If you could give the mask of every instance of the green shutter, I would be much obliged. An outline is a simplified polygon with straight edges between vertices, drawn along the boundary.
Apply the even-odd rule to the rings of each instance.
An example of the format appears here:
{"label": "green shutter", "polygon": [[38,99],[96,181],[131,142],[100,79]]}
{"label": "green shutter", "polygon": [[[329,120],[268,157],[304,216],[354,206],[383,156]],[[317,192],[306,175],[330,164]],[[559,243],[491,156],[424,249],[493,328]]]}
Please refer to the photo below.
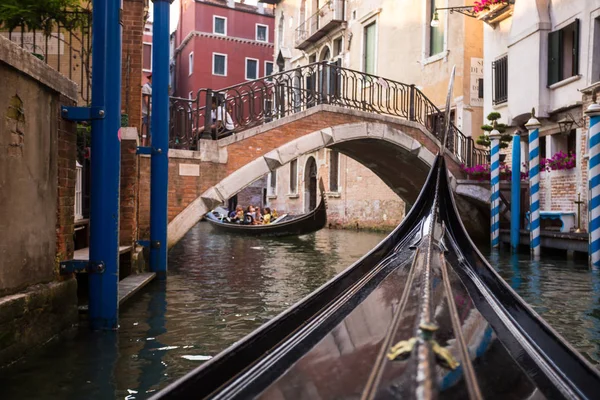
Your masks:
{"label": "green shutter", "polygon": [[561,71],[562,67],[561,56],[561,44],[560,46],[561,38],[561,31],[555,31],[548,34],[548,86],[560,81],[562,75]]}
{"label": "green shutter", "polygon": [[364,46],[365,44],[364,53],[365,58],[364,63],[364,72],[371,74],[375,74],[375,57],[376,35],[376,23],[373,23],[365,27],[364,40]]}
{"label": "green shutter", "polygon": [[573,41],[573,74],[575,75],[579,74],[579,49],[580,23],[580,19],[576,19],[571,25],[573,25],[573,32],[574,36]]}

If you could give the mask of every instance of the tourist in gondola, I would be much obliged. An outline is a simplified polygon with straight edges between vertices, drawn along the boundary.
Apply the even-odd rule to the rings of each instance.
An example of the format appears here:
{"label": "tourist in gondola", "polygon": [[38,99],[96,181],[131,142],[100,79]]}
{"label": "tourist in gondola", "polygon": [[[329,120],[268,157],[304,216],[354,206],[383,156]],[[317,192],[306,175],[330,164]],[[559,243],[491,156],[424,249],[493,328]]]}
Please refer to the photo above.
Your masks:
{"label": "tourist in gondola", "polygon": [[271,211],[269,207],[267,207],[264,209],[263,220],[263,224],[267,225],[268,224],[271,222]]}
{"label": "tourist in gondola", "polygon": [[255,207],[255,219],[254,223],[255,225],[259,225],[262,224],[263,218],[262,213],[261,215],[261,210],[259,207]]}
{"label": "tourist in gondola", "polygon": [[244,218],[244,224],[254,225],[255,217],[255,210],[253,206],[251,205],[249,205],[246,210]]}

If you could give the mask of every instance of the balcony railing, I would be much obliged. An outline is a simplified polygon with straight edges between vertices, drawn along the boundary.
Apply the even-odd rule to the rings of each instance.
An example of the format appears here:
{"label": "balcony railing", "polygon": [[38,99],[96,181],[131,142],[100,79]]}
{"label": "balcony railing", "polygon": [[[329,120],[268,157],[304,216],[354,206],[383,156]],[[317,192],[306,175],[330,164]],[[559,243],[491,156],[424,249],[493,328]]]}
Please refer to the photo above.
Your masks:
{"label": "balcony railing", "polygon": [[[379,114],[396,116],[420,123],[439,139],[444,125],[444,114],[418,89],[413,86],[323,62],[311,64],[263,78],[216,91],[205,89],[199,90],[194,99],[170,98],[170,148],[197,149],[198,140],[202,137],[208,139],[218,139],[237,132],[306,110],[319,104],[329,104]],[[460,161],[469,166],[488,162],[488,152],[475,147],[472,138],[464,136],[452,123],[446,146]],[[211,111],[213,99],[215,111]]]}
{"label": "balcony railing", "polygon": [[306,20],[296,29],[295,42],[296,48],[303,49],[307,47],[312,43],[320,39],[333,29],[345,21],[345,0],[330,0],[314,14]]}
{"label": "balcony railing", "polygon": [[78,104],[87,105],[91,100],[91,38],[92,14],[89,10],[68,12],[71,18],[78,21],[78,29],[69,29],[56,22],[52,32],[28,31],[24,28],[18,27],[11,31],[0,25],[0,35],[4,36],[19,46],[35,55],[51,67],[78,84],[79,90]]}

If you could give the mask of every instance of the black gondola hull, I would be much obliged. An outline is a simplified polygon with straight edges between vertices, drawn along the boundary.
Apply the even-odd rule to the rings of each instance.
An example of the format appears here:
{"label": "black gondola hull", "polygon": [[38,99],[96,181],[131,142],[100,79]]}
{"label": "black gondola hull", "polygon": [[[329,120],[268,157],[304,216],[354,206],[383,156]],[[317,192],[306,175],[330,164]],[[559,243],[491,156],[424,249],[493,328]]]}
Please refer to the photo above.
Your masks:
{"label": "black gondola hull", "polygon": [[274,237],[303,235],[317,231],[325,227],[327,220],[327,215],[326,202],[322,199],[315,209],[308,213],[280,223],[263,225],[247,225],[222,222],[215,217],[211,213],[207,214],[206,219],[216,231],[227,233],[254,236],[274,236]]}
{"label": "black gondola hull", "polygon": [[[417,201],[401,225],[368,254],[302,301],[156,395],[154,399],[225,398],[407,398],[473,398],[526,399],[542,395],[548,398],[572,398],[593,399],[600,391],[599,373],[541,319],[498,275],[477,250],[467,235],[456,210],[443,158],[438,156]],[[405,348],[397,357],[392,350]]]}

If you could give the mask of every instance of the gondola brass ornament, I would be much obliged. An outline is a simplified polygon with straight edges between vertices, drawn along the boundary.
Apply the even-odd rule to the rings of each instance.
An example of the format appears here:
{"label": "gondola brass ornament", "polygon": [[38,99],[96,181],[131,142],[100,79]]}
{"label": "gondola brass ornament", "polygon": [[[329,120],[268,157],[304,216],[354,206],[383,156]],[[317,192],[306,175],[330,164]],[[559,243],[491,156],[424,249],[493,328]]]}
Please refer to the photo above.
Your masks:
{"label": "gondola brass ornament", "polygon": [[391,347],[387,355],[388,359],[392,361],[399,359],[404,359],[408,357],[412,351],[414,347],[417,342],[417,338],[415,337],[410,339],[398,342],[397,344]]}
{"label": "gondola brass ornament", "polygon": [[438,361],[444,366],[454,371],[460,364],[456,360],[448,349],[441,346],[434,340],[431,340],[430,343]]}

